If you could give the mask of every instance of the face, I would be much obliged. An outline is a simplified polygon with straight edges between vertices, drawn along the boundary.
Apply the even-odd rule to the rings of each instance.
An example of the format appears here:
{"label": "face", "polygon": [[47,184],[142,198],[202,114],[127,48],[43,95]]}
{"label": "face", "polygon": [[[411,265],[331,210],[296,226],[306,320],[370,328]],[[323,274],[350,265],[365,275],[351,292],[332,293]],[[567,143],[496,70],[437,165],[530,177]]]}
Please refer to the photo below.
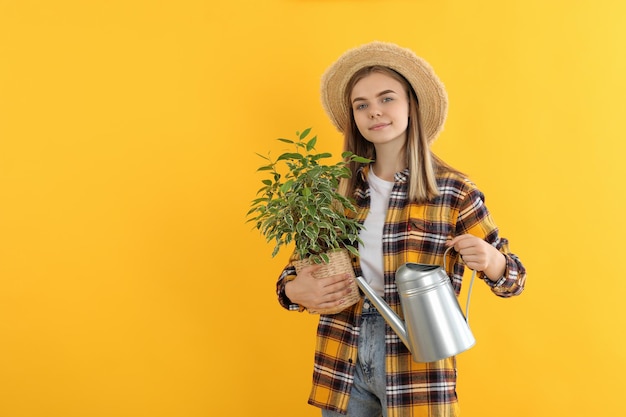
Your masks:
{"label": "face", "polygon": [[401,83],[388,75],[374,71],[360,80],[354,85],[350,98],[356,125],[363,137],[376,146],[395,142],[403,144],[406,140],[409,114],[409,104],[407,92]]}

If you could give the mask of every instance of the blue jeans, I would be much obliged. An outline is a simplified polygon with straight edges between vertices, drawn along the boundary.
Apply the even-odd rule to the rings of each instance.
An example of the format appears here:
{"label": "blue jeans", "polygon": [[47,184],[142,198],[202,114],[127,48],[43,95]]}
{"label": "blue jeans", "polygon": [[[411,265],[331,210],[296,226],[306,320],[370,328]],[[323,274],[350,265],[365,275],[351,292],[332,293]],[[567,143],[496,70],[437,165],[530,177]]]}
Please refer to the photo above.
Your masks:
{"label": "blue jeans", "polygon": [[[354,379],[354,384],[351,390],[347,413],[347,417],[387,417],[386,402],[385,346],[385,321],[372,304],[366,299],[364,305],[358,348],[358,356]],[[344,417],[341,413],[322,409],[322,417]]]}

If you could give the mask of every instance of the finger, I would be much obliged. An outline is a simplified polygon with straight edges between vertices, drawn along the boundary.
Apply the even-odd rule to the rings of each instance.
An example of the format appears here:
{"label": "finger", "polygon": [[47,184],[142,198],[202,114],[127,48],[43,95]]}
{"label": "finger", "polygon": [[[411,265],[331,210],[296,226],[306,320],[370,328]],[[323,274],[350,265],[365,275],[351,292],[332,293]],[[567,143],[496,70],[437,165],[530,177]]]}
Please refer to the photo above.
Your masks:
{"label": "finger", "polygon": [[333,276],[325,277],[320,279],[321,283],[326,287],[327,286],[331,286],[340,283],[347,283],[352,279],[351,275],[347,273],[342,273],[344,274],[331,275]]}
{"label": "finger", "polygon": [[466,265],[468,265],[477,261],[478,260],[475,254],[462,254],[461,257],[463,261]]}
{"label": "finger", "polygon": [[336,304],[340,304],[351,291],[352,290],[348,287],[340,290],[329,293],[325,296],[322,299],[324,303]]}
{"label": "finger", "polygon": [[321,303],[313,309],[316,310],[320,310],[331,309],[335,308],[339,306],[343,303],[343,299],[339,299],[337,300]]}
{"label": "finger", "polygon": [[455,246],[465,247],[473,245],[478,238],[476,236],[469,234],[465,234],[458,236],[455,238],[456,242],[455,241]]}
{"label": "finger", "polygon": [[464,242],[469,238],[467,237],[472,235],[465,234],[463,235],[456,236],[447,242],[446,241],[446,246],[449,247],[454,247],[454,249],[458,252],[460,248],[460,247],[464,246]]}
{"label": "finger", "polygon": [[324,289],[327,294],[340,294],[343,296],[351,293],[353,289],[351,280],[343,280],[327,286]]}

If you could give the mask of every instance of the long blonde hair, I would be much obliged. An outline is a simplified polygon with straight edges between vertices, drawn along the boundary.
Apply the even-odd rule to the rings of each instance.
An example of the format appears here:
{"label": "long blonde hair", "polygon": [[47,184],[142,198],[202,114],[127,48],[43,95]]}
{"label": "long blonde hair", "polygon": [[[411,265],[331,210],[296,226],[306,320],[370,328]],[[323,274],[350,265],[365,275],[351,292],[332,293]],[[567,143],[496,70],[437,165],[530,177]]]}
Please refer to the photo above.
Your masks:
{"label": "long blonde hair", "polygon": [[[381,73],[389,76],[401,83],[407,92],[409,103],[409,121],[407,129],[406,153],[406,163],[410,173],[408,197],[409,201],[420,203],[429,201],[440,194],[436,180],[436,173],[442,171],[456,171],[432,153],[428,141],[421,127],[421,119],[418,100],[414,91],[406,79],[394,70],[383,66],[371,66],[362,68],[353,75],[344,92],[344,102],[349,104],[352,90],[356,83],[365,77],[373,73]],[[363,137],[355,124],[352,106],[348,105],[350,116],[344,129],[344,150],[352,152],[358,155],[374,160],[376,159],[376,153],[374,145]],[[352,174],[351,178],[344,180],[340,185],[339,190],[343,195],[352,196],[355,190],[358,170],[363,164],[352,161],[350,168]]]}

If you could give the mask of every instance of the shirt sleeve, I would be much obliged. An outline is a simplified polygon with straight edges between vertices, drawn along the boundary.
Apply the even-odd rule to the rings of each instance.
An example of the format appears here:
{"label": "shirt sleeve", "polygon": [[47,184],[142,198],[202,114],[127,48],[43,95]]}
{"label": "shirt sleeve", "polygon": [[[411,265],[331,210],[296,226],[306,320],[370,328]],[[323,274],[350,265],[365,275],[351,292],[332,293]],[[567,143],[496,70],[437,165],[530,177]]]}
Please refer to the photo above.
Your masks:
{"label": "shirt sleeve", "polygon": [[509,297],[521,294],[525,286],[526,272],[525,268],[520,260],[515,254],[511,253],[508,240],[499,235],[499,231],[488,210],[484,202],[484,195],[477,188],[472,188],[463,200],[459,212],[456,228],[457,235],[468,233],[483,239],[501,252],[506,257],[506,267],[503,275],[498,281],[493,281],[486,277],[482,272],[478,274],[490,287],[493,293],[500,297]]}
{"label": "shirt sleeve", "polygon": [[296,278],[296,272],[294,266],[289,265],[284,268],[278,279],[276,286],[276,290],[279,302],[282,307],[288,310],[293,311],[303,311],[304,307],[294,303],[287,297],[285,291],[285,287],[286,283]]}

